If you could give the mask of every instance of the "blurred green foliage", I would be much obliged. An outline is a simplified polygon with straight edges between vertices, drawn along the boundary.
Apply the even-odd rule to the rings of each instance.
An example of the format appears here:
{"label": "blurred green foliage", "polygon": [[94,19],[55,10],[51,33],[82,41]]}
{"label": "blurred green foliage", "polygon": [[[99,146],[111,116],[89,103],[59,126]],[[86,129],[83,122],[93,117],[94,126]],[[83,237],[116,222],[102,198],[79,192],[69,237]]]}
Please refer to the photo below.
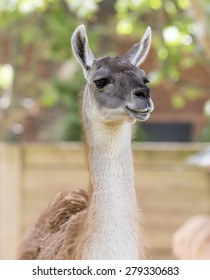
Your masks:
{"label": "blurred green foliage", "polygon": [[154,83],[159,83],[162,78],[164,78],[170,81],[175,82],[179,81],[180,77],[180,69],[191,67],[196,61],[196,57],[191,55],[194,53],[195,47],[194,20],[188,13],[190,8],[190,1],[186,0],[177,0],[173,1],[167,0],[163,1],[149,0],[118,0],[116,6],[118,13],[118,18],[117,29],[120,34],[127,34],[143,32],[146,26],[151,24],[153,32],[153,46],[157,51],[157,56],[161,64],[160,72],[154,73],[153,78]]}
{"label": "blurred green foliage", "polygon": [[75,79],[68,81],[55,80],[54,83],[55,87],[60,93],[60,98],[61,102],[65,108],[65,114],[61,121],[59,126],[60,128],[60,139],[66,141],[81,141],[83,136],[82,131],[80,117],[80,101],[79,95],[82,90],[84,86],[82,81],[83,79],[82,71],[78,71],[77,75],[77,79]]}
{"label": "blurred green foliage", "polygon": [[[69,78],[69,81],[58,79],[57,70],[63,63],[71,58],[70,43],[70,36],[77,25],[84,23],[89,25],[88,32],[91,46],[97,53],[100,29],[100,37],[107,28],[106,23],[100,21],[100,15],[106,12],[100,10],[105,0],[15,0],[1,0],[0,7],[0,37],[10,45],[8,63],[14,66],[15,72],[14,86],[15,90],[14,99],[30,96],[44,107],[63,105],[66,113],[62,122],[61,138],[67,140],[81,140],[81,129],[79,119],[78,93],[83,80],[82,75],[75,71],[74,76]],[[196,10],[210,12],[210,2],[206,0],[199,1],[181,0],[118,0],[110,2],[114,7],[114,13],[110,22],[109,35],[117,34],[127,36],[143,34],[146,26],[151,25],[153,32],[153,47],[156,51],[158,66],[150,75],[150,79],[153,85],[159,85],[164,79],[169,83],[183,84],[181,91],[174,95],[171,102],[176,108],[183,108],[187,102],[198,97],[197,88],[186,86],[181,79],[181,71],[190,67],[200,61],[209,67],[210,60],[204,45],[200,44],[200,36],[195,16]],[[203,18],[201,15],[199,19],[201,24],[209,24],[209,17]],[[51,68],[51,76],[44,69]],[[4,58],[0,56],[0,63],[5,63]]]}
{"label": "blurred green foliage", "polygon": [[[64,109],[66,113],[60,124],[60,138],[63,140],[81,140],[81,130],[79,116],[78,93],[81,89],[83,79],[81,73],[76,72],[76,79],[62,80],[57,77],[57,72],[60,66],[71,58],[70,38],[73,31],[81,22],[87,22],[90,17],[97,11],[99,0],[91,0],[85,1],[73,0],[63,0],[59,1],[53,0],[19,0],[13,1],[5,0],[0,3],[0,35],[10,46],[9,50],[10,54],[8,62],[15,68],[15,77],[14,84],[15,92],[13,96],[13,111],[20,104],[19,100],[24,97],[31,97],[42,106],[48,108],[63,105]],[[90,36],[92,43],[94,44],[94,37]],[[0,55],[0,58],[3,62],[5,58]]]}

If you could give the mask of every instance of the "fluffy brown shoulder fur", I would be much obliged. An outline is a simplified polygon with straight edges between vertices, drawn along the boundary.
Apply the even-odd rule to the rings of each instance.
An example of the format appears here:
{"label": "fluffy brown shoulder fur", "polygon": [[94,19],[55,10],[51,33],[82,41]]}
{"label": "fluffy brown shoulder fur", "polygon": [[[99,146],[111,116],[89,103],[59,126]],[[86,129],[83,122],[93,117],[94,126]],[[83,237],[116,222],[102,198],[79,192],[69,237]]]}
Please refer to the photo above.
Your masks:
{"label": "fluffy brown shoulder fur", "polygon": [[77,189],[72,192],[62,191],[57,195],[49,206],[45,209],[32,229],[27,232],[20,245],[18,251],[17,259],[27,260],[34,259],[75,259],[74,253],[75,251],[76,242],[78,235],[82,230],[83,222],[87,212],[88,200],[88,195],[83,189]]}

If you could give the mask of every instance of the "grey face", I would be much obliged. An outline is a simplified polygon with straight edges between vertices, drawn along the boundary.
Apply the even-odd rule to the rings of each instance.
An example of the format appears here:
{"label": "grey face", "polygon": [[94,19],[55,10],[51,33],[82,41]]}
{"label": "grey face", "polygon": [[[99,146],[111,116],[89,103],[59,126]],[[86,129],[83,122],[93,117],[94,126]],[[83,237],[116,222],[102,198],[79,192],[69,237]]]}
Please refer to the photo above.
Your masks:
{"label": "grey face", "polygon": [[[147,55],[151,44],[151,29],[148,27],[140,41],[136,44],[122,57],[107,57],[96,60],[89,46],[88,40],[85,28],[82,24],[74,32],[72,38],[72,48],[75,56],[81,65],[87,82],[84,99],[86,101],[85,106],[86,110],[97,110],[99,116],[106,121],[126,120],[134,122],[135,120],[143,121],[149,118],[150,113],[153,109],[153,104],[150,95],[150,89],[147,85],[148,81],[144,71],[137,67],[143,62]],[[91,102],[87,102],[87,100],[91,100]]]}
{"label": "grey face", "polygon": [[150,95],[151,91],[147,84],[149,82],[144,71],[130,63],[126,58],[120,57],[105,57],[94,62],[93,69],[89,77],[89,86],[90,86],[94,101],[97,105],[99,110],[103,112],[107,109],[109,113],[109,117],[111,120],[113,114],[113,120],[117,118],[118,119],[130,117],[136,120],[141,121],[148,119],[150,113],[153,109],[153,104]]}

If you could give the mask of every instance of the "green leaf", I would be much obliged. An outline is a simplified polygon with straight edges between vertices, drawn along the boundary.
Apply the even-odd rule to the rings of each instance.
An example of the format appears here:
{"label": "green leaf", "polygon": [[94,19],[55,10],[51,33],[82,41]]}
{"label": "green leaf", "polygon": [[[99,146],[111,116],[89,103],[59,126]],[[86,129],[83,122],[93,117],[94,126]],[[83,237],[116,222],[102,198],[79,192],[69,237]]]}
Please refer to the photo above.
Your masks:
{"label": "green leaf", "polygon": [[172,97],[172,104],[175,108],[180,109],[184,108],[184,107],[186,103],[183,97],[179,95],[176,95]]}

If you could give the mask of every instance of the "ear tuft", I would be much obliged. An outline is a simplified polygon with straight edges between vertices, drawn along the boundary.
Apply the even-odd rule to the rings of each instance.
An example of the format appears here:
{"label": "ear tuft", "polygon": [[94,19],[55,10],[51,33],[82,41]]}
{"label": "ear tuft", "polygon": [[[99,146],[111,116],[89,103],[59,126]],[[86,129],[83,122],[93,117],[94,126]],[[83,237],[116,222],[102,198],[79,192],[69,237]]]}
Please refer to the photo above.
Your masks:
{"label": "ear tuft", "polygon": [[138,66],[144,61],[148,53],[150,48],[152,35],[151,28],[149,27],[148,26],[140,42],[134,45],[133,46],[130,51],[126,53],[124,57],[130,61],[133,65]]}
{"label": "ear tuft", "polygon": [[72,36],[72,38],[71,40],[73,52],[75,56],[81,65],[85,70],[89,70],[91,67],[95,59],[90,49],[85,27],[84,25],[81,25],[77,27]]}

